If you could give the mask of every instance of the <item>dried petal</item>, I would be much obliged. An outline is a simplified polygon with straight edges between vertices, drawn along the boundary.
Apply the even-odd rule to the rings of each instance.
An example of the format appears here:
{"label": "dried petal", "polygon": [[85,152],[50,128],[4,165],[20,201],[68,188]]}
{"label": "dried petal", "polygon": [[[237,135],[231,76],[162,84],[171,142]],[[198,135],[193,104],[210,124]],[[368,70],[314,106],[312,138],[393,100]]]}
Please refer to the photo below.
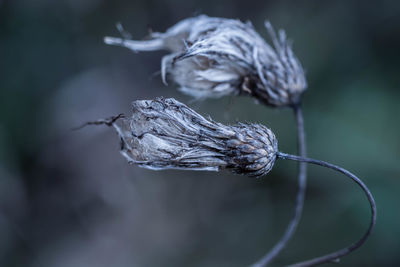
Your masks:
{"label": "dried petal", "polygon": [[107,44],[123,46],[136,51],[168,50],[172,53],[163,57],[161,66],[162,78],[165,83],[167,73],[172,76],[173,80],[181,86],[180,91],[199,99],[211,97],[219,97],[233,93],[250,95],[269,105],[276,106],[294,105],[298,102],[301,94],[307,87],[303,69],[287,41],[285,32],[280,29],[278,37],[269,22],[265,24],[273,43],[273,47],[267,44],[255,30],[250,23],[243,23],[237,20],[218,18],[213,18],[203,15],[186,19],[173,26],[164,33],[152,33],[149,40],[137,41],[108,37],[104,38]]}
{"label": "dried petal", "polygon": [[269,172],[272,167],[276,157],[277,147],[277,141],[273,133],[263,125],[253,124],[241,124],[230,126],[226,126],[203,117],[185,105],[171,98],[167,99],[158,98],[154,100],[141,100],[133,102],[133,113],[131,118],[124,118],[113,124],[121,139],[121,152],[129,161],[142,167],[156,170],[167,169],[211,170],[228,169],[236,173],[252,176],[260,176]]}

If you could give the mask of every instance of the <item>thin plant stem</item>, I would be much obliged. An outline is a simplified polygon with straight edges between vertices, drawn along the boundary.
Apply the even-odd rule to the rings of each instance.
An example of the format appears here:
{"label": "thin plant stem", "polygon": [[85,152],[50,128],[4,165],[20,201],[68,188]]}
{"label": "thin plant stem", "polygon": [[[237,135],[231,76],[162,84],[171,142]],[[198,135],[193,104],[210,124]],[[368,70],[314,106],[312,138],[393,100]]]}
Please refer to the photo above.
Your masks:
{"label": "thin plant stem", "polygon": [[338,262],[340,258],[346,255],[360,247],[367,239],[370,235],[376,221],[376,205],[373,197],[370,191],[364,183],[356,176],[350,172],[342,168],[332,164],[322,161],[293,155],[287,154],[281,152],[277,152],[277,158],[309,163],[322,166],[328,168],[335,170],[347,176],[360,186],[366,195],[368,200],[370,204],[371,212],[371,220],[368,228],[364,235],[357,241],[347,247],[326,255],[291,265],[288,266],[293,267],[303,267],[314,266],[330,262]]}
{"label": "thin plant stem", "polygon": [[[277,257],[287,244],[290,239],[294,234],[301,218],[304,203],[306,188],[306,184],[307,180],[306,175],[306,162],[299,162],[298,169],[298,189],[296,197],[295,206],[294,212],[292,218],[287,227],[285,232],[281,238],[269,252],[263,257],[259,261],[252,265],[252,267],[260,267],[267,266],[273,259]],[[304,126],[304,121],[301,107],[300,103],[293,106],[293,109],[296,121],[297,133],[297,146],[298,154],[303,157],[306,157],[306,146]]]}

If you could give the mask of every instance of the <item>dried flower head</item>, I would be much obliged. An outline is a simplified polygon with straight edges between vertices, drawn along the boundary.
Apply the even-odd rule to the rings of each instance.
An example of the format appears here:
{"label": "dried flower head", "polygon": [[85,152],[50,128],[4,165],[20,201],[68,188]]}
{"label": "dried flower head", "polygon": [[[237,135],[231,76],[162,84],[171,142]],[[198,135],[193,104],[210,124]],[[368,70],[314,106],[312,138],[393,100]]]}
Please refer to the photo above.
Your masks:
{"label": "dried flower head", "polygon": [[220,169],[229,169],[235,173],[253,176],[260,176],[269,172],[275,161],[277,149],[277,141],[273,133],[263,125],[255,124],[239,124],[231,126],[226,126],[203,117],[185,105],[171,98],[166,99],[158,98],[154,100],[141,100],[133,102],[133,113],[131,118],[124,118],[112,123],[121,138],[121,152],[128,161],[137,164],[142,167],[156,170],[165,169],[183,169],[216,171]]}
{"label": "dried flower head", "polygon": [[218,18],[213,18],[203,15],[186,19],[169,28],[165,33],[151,33],[149,40],[139,41],[128,40],[123,38],[105,37],[105,43],[112,45],[120,45],[136,51],[168,50],[172,53],[163,57],[161,64],[162,78],[165,83],[167,73],[172,76],[173,80],[181,86],[180,90],[199,99],[211,97],[218,97],[232,93],[250,95],[269,105],[276,106],[284,106],[297,104],[302,93],[306,88],[306,82],[303,69],[300,63],[293,53],[284,31],[280,29],[278,37],[269,22],[265,24],[273,42],[273,47],[267,44],[254,29],[250,22],[244,23],[238,20]]}

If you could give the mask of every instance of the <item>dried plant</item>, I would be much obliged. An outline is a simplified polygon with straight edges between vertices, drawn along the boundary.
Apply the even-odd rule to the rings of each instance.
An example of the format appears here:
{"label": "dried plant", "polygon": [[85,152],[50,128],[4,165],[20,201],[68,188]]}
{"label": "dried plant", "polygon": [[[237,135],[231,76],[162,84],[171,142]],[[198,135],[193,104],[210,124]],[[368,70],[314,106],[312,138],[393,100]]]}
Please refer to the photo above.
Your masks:
{"label": "dried plant", "polygon": [[254,29],[250,22],[244,23],[238,20],[218,18],[213,18],[202,15],[197,17],[186,19],[178,23],[163,33],[151,33],[149,40],[141,41],[128,40],[123,38],[105,37],[105,43],[126,47],[134,51],[168,50],[172,53],[163,57],[161,67],[163,81],[166,82],[166,75],[170,74],[175,82],[179,84],[181,91],[194,97],[200,99],[211,97],[218,97],[232,93],[250,95],[264,103],[274,106],[287,106],[297,104],[301,94],[306,89],[306,82],[302,66],[293,53],[291,48],[286,39],[285,32],[281,30],[278,38],[269,22],[265,24],[273,41],[273,47],[267,44]]}
{"label": "dried plant", "polygon": [[[126,47],[134,51],[143,51],[166,50],[172,52],[161,59],[161,72],[162,80],[166,84],[166,77],[168,73],[176,83],[180,85],[180,91],[190,95],[197,99],[223,96],[229,94],[248,95],[269,106],[277,107],[288,106],[293,108],[295,114],[298,134],[298,152],[300,156],[306,157],[306,149],[303,117],[300,102],[300,98],[307,85],[302,66],[294,54],[283,29],[277,35],[269,22],[264,23],[271,38],[273,45],[269,45],[255,30],[250,22],[244,23],[238,20],[215,18],[201,15],[197,17],[185,19],[170,28],[164,33],[151,33],[148,40],[140,41],[129,40],[121,25],[117,25],[124,38],[105,37],[105,43]],[[298,178],[298,190],[294,213],[283,236],[270,251],[260,260],[259,264],[267,264],[273,260],[285,246],[294,233],[300,220],[304,203],[306,184],[306,167],[305,163],[299,163]]]}
{"label": "dried plant", "polygon": [[248,95],[266,105],[274,107],[291,107],[294,111],[297,129],[298,152],[300,157],[277,152],[276,140],[271,131],[260,125],[239,124],[235,126],[225,126],[202,117],[184,105],[172,99],[158,99],[154,101],[135,101],[133,118],[120,120],[119,124],[102,120],[94,123],[113,125],[120,135],[122,142],[122,153],[129,161],[150,169],[164,169],[169,168],[207,170],[230,169],[235,172],[252,176],[264,175],[271,169],[276,157],[299,161],[298,170],[298,189],[294,214],[283,236],[270,251],[252,266],[265,266],[271,262],[285,246],[295,231],[300,219],[304,203],[306,184],[306,162],[334,169],[345,174],[354,180],[363,188],[371,204],[372,218],[369,230],[358,242],[342,250],[305,262],[295,266],[311,266],[335,260],[359,247],[369,235],[375,221],[375,204],[368,190],[359,179],[347,171],[328,163],[306,158],[305,132],[301,104],[301,95],[306,90],[307,84],[302,66],[294,54],[283,29],[276,34],[269,21],[265,24],[273,44],[272,46],[259,36],[251,24],[231,19],[213,18],[202,15],[183,20],[170,28],[164,33],[151,33],[147,40],[139,41],[130,40],[121,25],[117,25],[124,38],[105,37],[104,43],[126,47],[134,51],[167,50],[171,53],[162,58],[161,63],[162,81],[166,84],[168,75],[180,86],[180,91],[199,99],[224,96],[229,94]]}
{"label": "dried plant", "polygon": [[201,116],[183,104],[171,98],[167,99],[159,98],[155,100],[134,101],[132,105],[133,114],[130,118],[120,120],[120,124],[113,124],[121,139],[121,152],[128,161],[142,167],[155,170],[164,169],[177,169],[210,170],[228,169],[236,173],[251,176],[261,176],[267,174],[272,167],[275,160],[277,149],[277,142],[273,133],[263,125],[255,124],[239,124],[231,126],[226,126]]}
{"label": "dried plant", "polygon": [[[341,250],[312,260],[292,265],[297,267],[312,266],[328,262],[337,261],[341,257],[360,247],[369,236],[376,220],[376,206],[372,195],[364,183],[357,177],[345,169],[323,161],[291,155],[278,151],[277,142],[274,134],[267,127],[257,124],[240,124],[228,126],[203,117],[185,105],[173,99],[159,98],[155,100],[145,100],[133,102],[133,114],[129,119],[119,115],[106,120],[91,122],[86,124],[104,124],[115,127],[121,141],[121,153],[129,162],[145,168],[157,170],[168,169],[199,170],[216,171],[222,169],[228,169],[236,173],[251,176],[259,176],[269,173],[277,159],[285,159],[310,163],[333,169],[346,175],[358,184],[365,193],[370,204],[371,212],[371,220],[367,231],[360,240]],[[264,266],[264,263],[258,263],[254,266]]]}

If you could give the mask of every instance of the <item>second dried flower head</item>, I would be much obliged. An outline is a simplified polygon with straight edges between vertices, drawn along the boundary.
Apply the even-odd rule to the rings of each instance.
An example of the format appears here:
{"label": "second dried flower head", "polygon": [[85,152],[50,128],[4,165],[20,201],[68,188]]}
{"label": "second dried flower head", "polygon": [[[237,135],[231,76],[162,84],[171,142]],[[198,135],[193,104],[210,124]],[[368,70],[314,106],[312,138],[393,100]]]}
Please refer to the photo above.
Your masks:
{"label": "second dried flower head", "polygon": [[277,37],[271,25],[267,21],[266,26],[273,42],[273,46],[269,45],[254,29],[250,22],[244,23],[238,20],[207,17],[209,16],[201,15],[196,17],[185,19],[170,28],[164,33],[152,33],[149,40],[139,41],[128,40],[123,38],[105,37],[106,44],[123,46],[135,51],[168,50],[172,53],[163,57],[161,66],[163,81],[166,82],[167,73],[171,76],[173,80],[181,86],[180,90],[199,99],[211,97],[218,97],[234,93],[250,95],[266,104],[274,106],[285,106],[296,105],[299,101],[301,95],[307,86],[302,66],[294,54],[283,30],[280,30]]}
{"label": "second dried flower head", "polygon": [[112,124],[121,138],[121,152],[128,161],[149,169],[173,169],[206,170],[216,171],[220,169],[228,169],[236,173],[251,176],[262,176],[270,171],[276,159],[277,141],[272,131],[263,125],[255,124],[239,124],[227,126],[205,118],[183,104],[173,99],[158,98],[154,100],[144,100],[134,101],[132,105],[133,115],[129,118],[122,119]]}

